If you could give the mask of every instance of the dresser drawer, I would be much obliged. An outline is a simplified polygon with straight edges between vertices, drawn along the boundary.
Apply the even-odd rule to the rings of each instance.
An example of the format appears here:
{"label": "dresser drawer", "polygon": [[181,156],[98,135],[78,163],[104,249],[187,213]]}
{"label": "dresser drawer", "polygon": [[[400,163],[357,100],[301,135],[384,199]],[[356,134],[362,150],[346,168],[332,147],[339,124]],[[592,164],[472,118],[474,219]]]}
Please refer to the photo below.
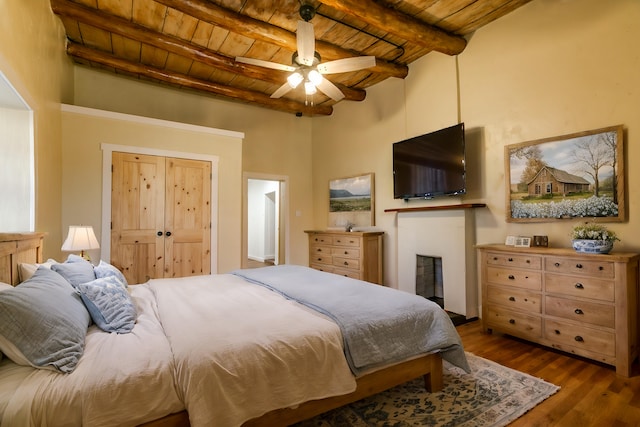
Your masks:
{"label": "dresser drawer", "polygon": [[488,316],[484,321],[488,328],[495,328],[500,331],[516,336],[532,338],[540,338],[542,329],[542,321],[541,317],[504,309],[490,304],[487,311]]}
{"label": "dresser drawer", "polygon": [[604,278],[614,278],[615,273],[613,262],[594,260],[578,259],[558,257],[545,257],[545,270],[549,272],[570,274]]}
{"label": "dresser drawer", "polygon": [[615,282],[613,281],[587,277],[552,274],[547,273],[545,276],[545,289],[546,293],[561,294],[594,299],[604,301],[613,302],[615,298]]}
{"label": "dresser drawer", "polygon": [[320,244],[331,245],[333,241],[333,236],[329,235],[321,234],[314,234],[310,239],[310,243],[315,243]]}
{"label": "dresser drawer", "polygon": [[332,265],[333,263],[333,257],[330,255],[319,253],[311,253],[310,256],[310,264],[323,264]]}
{"label": "dresser drawer", "polygon": [[310,246],[310,254],[331,255],[333,249],[329,246],[319,245],[314,244]]}
{"label": "dresser drawer", "polygon": [[333,273],[334,269],[333,265],[329,264],[310,263],[309,266],[314,269],[325,272],[329,273]]}
{"label": "dresser drawer", "polygon": [[571,347],[591,352],[595,352],[609,356],[615,356],[615,333],[582,326],[575,325],[548,319],[545,319],[545,338],[560,345],[555,347],[567,351]]}
{"label": "dresser drawer", "polygon": [[358,236],[334,236],[333,239],[333,246],[338,246],[359,247],[361,243],[361,238]]}
{"label": "dresser drawer", "polygon": [[535,293],[517,289],[509,288],[504,288],[497,286],[489,285],[487,288],[487,297],[489,303],[503,306],[508,309],[513,309],[533,313],[541,313],[541,295]]}
{"label": "dresser drawer", "polygon": [[340,248],[333,248],[331,251],[331,255],[346,258],[352,258],[359,259],[360,257],[360,252],[359,248],[346,247]]}
{"label": "dresser drawer", "polygon": [[334,268],[332,272],[339,275],[352,278],[355,279],[362,280],[362,277],[359,271],[355,270],[351,270],[339,268]]}
{"label": "dresser drawer", "polygon": [[351,269],[360,270],[360,260],[358,259],[339,257],[335,256],[332,257],[333,261],[333,265],[338,268],[347,269]]}
{"label": "dresser drawer", "polygon": [[491,265],[524,268],[541,269],[542,264],[540,256],[524,254],[489,252],[487,255],[487,264]]}
{"label": "dresser drawer", "polygon": [[490,283],[506,285],[512,286],[525,289],[536,290],[542,290],[541,281],[541,272],[537,271],[531,271],[493,267],[487,267],[487,281]]}
{"label": "dresser drawer", "polygon": [[551,316],[560,317],[584,323],[611,328],[615,328],[615,309],[613,305],[581,301],[573,299],[564,298],[549,296],[545,296],[545,314]]}

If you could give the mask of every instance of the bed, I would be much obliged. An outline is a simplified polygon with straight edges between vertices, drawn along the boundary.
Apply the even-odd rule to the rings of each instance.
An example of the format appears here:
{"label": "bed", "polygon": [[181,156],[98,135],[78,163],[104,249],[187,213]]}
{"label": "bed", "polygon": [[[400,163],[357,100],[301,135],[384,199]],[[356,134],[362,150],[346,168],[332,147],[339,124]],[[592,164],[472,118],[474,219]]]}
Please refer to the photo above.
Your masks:
{"label": "bed", "polygon": [[[350,334],[343,329],[344,320],[298,297],[281,278],[289,275],[292,280],[299,280],[298,274],[306,273],[303,266],[282,270],[267,270],[268,276],[256,276],[255,270],[189,278],[152,280],[144,284],[130,285],[127,291],[137,311],[135,326],[129,334],[105,333],[94,324],[88,327],[84,351],[72,373],[64,374],[17,364],[5,357],[0,364],[0,419],[17,426],[28,417],[37,424],[63,421],[68,424],[99,425],[194,426],[217,425],[289,425],[422,376],[428,389],[434,392],[442,387],[442,357],[452,356],[459,366],[467,364],[457,334],[436,352],[418,352],[402,359],[354,366],[361,356],[348,353]],[[0,281],[13,285],[20,283],[18,264],[42,263],[43,233],[0,233]],[[194,317],[201,320],[195,324],[186,320]],[[326,276],[316,276],[319,281],[326,281]]]}

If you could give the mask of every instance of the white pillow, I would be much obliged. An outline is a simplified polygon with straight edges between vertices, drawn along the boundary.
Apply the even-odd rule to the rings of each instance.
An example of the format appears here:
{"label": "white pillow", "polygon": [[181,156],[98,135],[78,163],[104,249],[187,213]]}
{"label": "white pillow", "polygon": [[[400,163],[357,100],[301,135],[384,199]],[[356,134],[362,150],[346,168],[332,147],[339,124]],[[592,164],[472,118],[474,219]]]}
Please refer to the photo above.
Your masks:
{"label": "white pillow", "polygon": [[39,266],[42,266],[51,269],[51,265],[58,263],[55,259],[49,259],[44,263],[39,264],[37,263],[18,263],[19,282],[23,282],[31,278]]}

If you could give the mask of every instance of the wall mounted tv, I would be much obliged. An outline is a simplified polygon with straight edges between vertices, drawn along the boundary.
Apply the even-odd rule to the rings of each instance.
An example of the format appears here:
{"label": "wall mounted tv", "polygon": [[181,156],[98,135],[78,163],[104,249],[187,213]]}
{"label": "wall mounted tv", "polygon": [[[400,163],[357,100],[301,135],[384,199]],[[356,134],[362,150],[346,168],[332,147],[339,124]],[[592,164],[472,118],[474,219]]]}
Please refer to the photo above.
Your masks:
{"label": "wall mounted tv", "polygon": [[429,199],[441,196],[459,195],[466,193],[464,122],[453,126],[430,133],[394,143],[393,150],[394,198],[407,200],[416,198]]}

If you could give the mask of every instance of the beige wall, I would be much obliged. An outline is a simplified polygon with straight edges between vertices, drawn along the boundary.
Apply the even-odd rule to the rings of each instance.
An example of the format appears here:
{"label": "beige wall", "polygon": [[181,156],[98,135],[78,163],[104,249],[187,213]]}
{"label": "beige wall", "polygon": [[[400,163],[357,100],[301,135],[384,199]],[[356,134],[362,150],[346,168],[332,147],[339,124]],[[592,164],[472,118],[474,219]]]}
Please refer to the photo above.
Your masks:
{"label": "beige wall", "polygon": [[[192,153],[218,157],[218,177],[217,224],[218,272],[227,272],[240,267],[241,242],[239,238],[241,218],[241,169],[242,141],[238,136],[211,133],[204,129],[181,129],[168,122],[154,123],[121,120],[117,118],[93,116],[97,111],[81,112],[63,112],[62,117],[63,157],[63,191],[62,198],[64,231],[70,225],[77,224],[92,225],[100,241],[102,233],[101,220],[103,215],[110,216],[102,207],[103,152],[100,144],[127,146],[183,153]],[[137,120],[130,115],[129,119]]]}
{"label": "beige wall", "polygon": [[51,11],[49,0],[0,0],[0,68],[11,84],[34,112],[34,135],[36,178],[36,208],[35,229],[49,233],[45,240],[44,257],[57,256],[62,243],[61,228],[61,182],[60,153],[61,147],[59,102],[72,99],[73,68],[64,51],[65,45],[65,34],[61,24]]}
{"label": "beige wall", "polygon": [[[166,88],[81,67],[76,67],[75,105],[223,129],[233,131],[243,132],[245,136],[242,146],[242,171],[255,174],[288,177],[289,183],[289,262],[295,264],[306,264],[308,259],[306,234],[302,231],[313,226],[313,209],[310,191],[312,179],[311,162],[311,119],[250,106],[245,104],[219,100],[215,98]],[[235,239],[241,244],[241,238],[239,234]],[[232,205],[222,209],[236,209]],[[226,182],[221,181],[220,185],[225,186]],[[238,183],[243,178],[237,176]]]}
{"label": "beige wall", "polygon": [[[620,124],[626,127],[629,222],[608,225],[620,234],[622,241],[615,245],[618,250],[640,250],[640,217],[634,214],[640,207],[640,170],[633,167],[635,159],[640,158],[640,56],[638,48],[640,37],[640,2],[633,0],[614,0],[605,4],[597,0],[535,0],[475,33],[464,52],[456,59],[435,52],[410,65],[409,76],[403,81],[391,79],[368,90],[367,100],[360,104],[340,103],[331,117],[313,119],[314,159],[314,200],[316,227],[324,227],[327,213],[326,188],[329,179],[374,171],[376,186],[376,223],[385,233],[385,283],[396,287],[396,226],[394,213],[383,213],[384,209],[405,206],[404,202],[393,200],[391,146],[394,142],[454,124],[460,119],[466,123],[468,141],[469,193],[462,202],[486,202],[489,207],[476,211],[477,243],[502,242],[507,234],[526,235],[547,234],[553,246],[570,246],[569,231],[575,221],[531,224],[505,222],[505,184],[503,151],[505,145]],[[409,206],[457,203],[456,198],[428,202],[412,201]]]}

